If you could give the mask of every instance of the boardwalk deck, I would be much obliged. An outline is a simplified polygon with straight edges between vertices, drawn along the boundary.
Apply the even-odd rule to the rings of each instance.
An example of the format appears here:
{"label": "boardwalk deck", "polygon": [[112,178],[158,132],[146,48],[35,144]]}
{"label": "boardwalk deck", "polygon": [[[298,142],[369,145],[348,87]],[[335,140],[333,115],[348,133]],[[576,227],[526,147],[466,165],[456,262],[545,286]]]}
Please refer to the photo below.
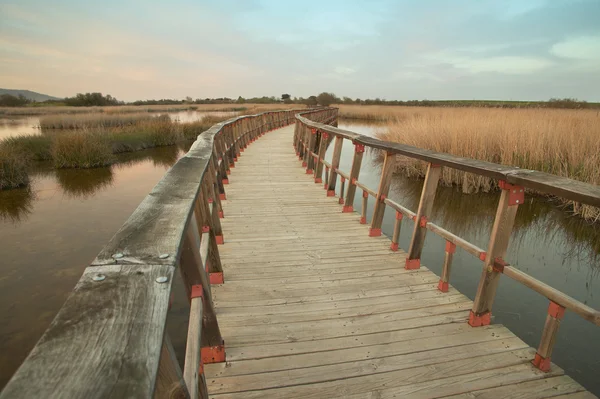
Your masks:
{"label": "boardwalk deck", "polygon": [[547,374],[530,365],[535,351],[500,324],[474,328],[466,324],[473,302],[452,287],[446,294],[437,290],[438,277],[426,268],[408,271],[404,268],[406,253],[389,251],[390,241],[387,237],[369,237],[367,227],[358,223],[360,217],[355,213],[342,213],[337,198],[326,197],[322,184],[316,184],[300,165],[292,146],[293,127],[289,126],[269,133],[247,148],[232,171],[223,208],[225,217],[222,221],[225,241],[220,250],[226,283],[211,288],[227,350],[227,363],[204,365],[209,394],[216,398],[333,398],[382,398],[407,396],[422,398],[450,396],[459,398],[534,397],[588,398],[593,397],[555,365]]}

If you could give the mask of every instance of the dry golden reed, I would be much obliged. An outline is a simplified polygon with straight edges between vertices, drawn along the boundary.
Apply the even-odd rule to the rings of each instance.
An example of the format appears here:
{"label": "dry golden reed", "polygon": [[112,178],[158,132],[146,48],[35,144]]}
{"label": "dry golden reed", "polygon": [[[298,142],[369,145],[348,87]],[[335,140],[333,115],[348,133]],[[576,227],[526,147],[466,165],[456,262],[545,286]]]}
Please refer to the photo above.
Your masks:
{"label": "dry golden reed", "polygon": [[[540,171],[593,184],[600,185],[600,112],[595,110],[459,108],[377,107],[371,110],[364,106],[360,112],[366,114],[376,114],[386,108],[387,127],[377,134],[380,139],[392,141],[459,156]],[[461,185],[464,192],[487,191],[494,188],[497,183],[491,179],[454,170],[450,168],[444,168],[442,182],[448,185]],[[600,221],[600,210],[593,207],[570,203],[574,212],[589,220]],[[424,166],[422,162],[401,158],[399,168],[409,174],[424,175]]]}

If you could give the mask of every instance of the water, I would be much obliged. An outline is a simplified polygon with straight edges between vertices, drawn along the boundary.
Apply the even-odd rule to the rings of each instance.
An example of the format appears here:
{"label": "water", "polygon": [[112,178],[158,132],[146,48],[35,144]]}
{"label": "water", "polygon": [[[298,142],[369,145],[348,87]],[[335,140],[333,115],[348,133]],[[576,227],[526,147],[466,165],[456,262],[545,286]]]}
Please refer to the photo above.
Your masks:
{"label": "water", "polygon": [[[25,135],[31,135],[40,134],[41,130],[39,128],[41,116],[30,116],[24,117],[16,116],[9,118],[4,118],[0,117],[0,139],[16,136]],[[184,110],[182,111],[166,113],[175,121],[176,120],[183,123],[187,123],[202,120],[205,116],[232,117],[238,114],[235,112],[203,112],[191,110]],[[158,116],[165,113],[153,113],[152,115]]]}
{"label": "water", "polygon": [[[119,157],[120,163],[111,167],[88,170],[54,170],[42,164],[33,174],[34,180],[30,189],[0,191],[0,317],[3,321],[0,325],[0,389],[4,386],[53,319],[85,268],[128,217],[166,171],[187,148],[173,146],[126,154]],[[600,231],[542,201],[529,200],[520,208],[507,260],[533,276],[599,310]],[[432,221],[481,247],[486,248],[499,194],[462,195],[457,189],[439,187]],[[600,329],[568,311],[559,332],[553,359],[579,382],[598,395],[600,387],[594,372],[600,369]],[[545,319],[548,300],[507,278],[502,278],[494,307],[495,322],[504,324],[530,345],[537,348]],[[180,278],[174,278],[174,301],[166,327],[179,358],[183,360],[189,309]],[[450,283],[473,299],[483,264],[459,248],[456,253]],[[413,210],[417,208],[422,181],[395,176],[389,197]],[[423,254],[423,264],[439,275],[444,255],[444,241],[429,232]],[[377,154],[367,151],[359,180],[376,190],[381,172]],[[354,147],[348,141],[344,146],[341,159],[341,170],[350,171]],[[372,135],[378,127],[371,125],[339,123],[341,128]],[[401,248],[408,248],[413,226],[405,217],[400,240]],[[388,209],[383,224],[384,233],[391,236],[395,214]],[[356,196],[355,209],[361,209],[360,189]],[[177,117],[194,117],[194,112],[185,111]],[[368,217],[370,221],[373,199],[369,198]]]}

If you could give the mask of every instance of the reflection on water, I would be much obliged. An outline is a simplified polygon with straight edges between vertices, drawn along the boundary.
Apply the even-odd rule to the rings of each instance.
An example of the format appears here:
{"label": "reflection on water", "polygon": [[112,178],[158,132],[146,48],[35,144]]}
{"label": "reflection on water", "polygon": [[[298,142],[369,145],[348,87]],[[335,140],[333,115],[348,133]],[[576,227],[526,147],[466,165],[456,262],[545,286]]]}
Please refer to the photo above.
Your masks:
{"label": "reflection on water", "polygon": [[35,199],[35,193],[29,188],[22,188],[24,189],[0,190],[0,221],[4,222],[17,223],[28,216],[33,210],[33,203]]}
{"label": "reflection on water", "polygon": [[25,135],[39,134],[39,117],[14,117],[6,118],[0,117],[0,140],[6,137]]}
{"label": "reflection on water", "polygon": [[55,171],[57,183],[59,184],[64,194],[74,197],[79,197],[84,199],[96,193],[98,191],[113,184],[113,173],[111,167],[101,167],[103,168],[87,169],[59,169]]}

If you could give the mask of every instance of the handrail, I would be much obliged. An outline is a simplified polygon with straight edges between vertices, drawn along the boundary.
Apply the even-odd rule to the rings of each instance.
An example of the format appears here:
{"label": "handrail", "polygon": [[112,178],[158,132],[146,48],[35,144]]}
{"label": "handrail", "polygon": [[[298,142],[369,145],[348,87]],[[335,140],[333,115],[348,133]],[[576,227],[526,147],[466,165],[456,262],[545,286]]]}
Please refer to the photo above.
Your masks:
{"label": "handrail", "polygon": [[[402,220],[405,216],[415,221],[414,229],[406,262],[405,269],[418,269],[426,231],[431,231],[446,240],[444,263],[438,289],[447,293],[453,255],[457,246],[484,262],[481,279],[469,318],[469,324],[474,327],[490,324],[491,312],[499,276],[503,274],[539,293],[550,300],[547,318],[540,344],[533,364],[544,371],[550,370],[550,360],[554,339],[565,310],[570,310],[596,325],[600,325],[600,312],[509,265],[502,259],[505,255],[518,206],[524,202],[525,188],[594,206],[600,207],[600,186],[593,185],[541,172],[454,156],[398,143],[384,141],[345,130],[312,120],[309,113],[303,112],[296,115],[296,129],[294,139],[297,154],[302,158],[306,154],[317,157],[316,162],[327,166],[328,174],[325,179],[328,196],[334,196],[337,176],[341,176],[340,204],[344,204],[343,212],[353,212],[354,192],[357,187],[363,190],[363,197],[360,224],[366,224],[367,205],[369,196],[375,197],[375,202],[369,235],[374,236],[381,235],[381,226],[386,205],[397,211],[390,250],[397,251]],[[428,220],[431,212],[442,167],[447,167],[499,180],[501,195],[487,251],[482,249]],[[428,166],[418,211],[414,212],[387,198],[396,154],[427,162]],[[378,190],[374,191],[359,181],[360,167],[365,146],[384,151],[385,156]],[[347,174],[338,169],[343,140],[349,140],[356,146],[351,172]],[[336,141],[331,164],[325,161],[321,151],[317,154],[315,144],[325,139]],[[321,175],[315,168],[315,181],[322,181]],[[350,182],[345,193],[345,180]]]}
{"label": "handrail", "polygon": [[[199,135],[186,155],[179,159],[157,184],[84,272],[74,289],[49,327],[1,393],[0,398],[127,397],[163,397],[170,395],[206,397],[206,385],[200,373],[203,363],[225,361],[225,350],[211,296],[210,285],[224,283],[218,248],[224,242],[219,218],[224,217],[221,200],[226,198],[224,187],[228,182],[227,175],[246,146],[269,131],[293,123],[296,110],[283,110],[236,117],[214,125]],[[175,267],[179,267],[191,308],[185,371],[181,371],[165,329]],[[324,112],[322,107],[311,112]]]}

